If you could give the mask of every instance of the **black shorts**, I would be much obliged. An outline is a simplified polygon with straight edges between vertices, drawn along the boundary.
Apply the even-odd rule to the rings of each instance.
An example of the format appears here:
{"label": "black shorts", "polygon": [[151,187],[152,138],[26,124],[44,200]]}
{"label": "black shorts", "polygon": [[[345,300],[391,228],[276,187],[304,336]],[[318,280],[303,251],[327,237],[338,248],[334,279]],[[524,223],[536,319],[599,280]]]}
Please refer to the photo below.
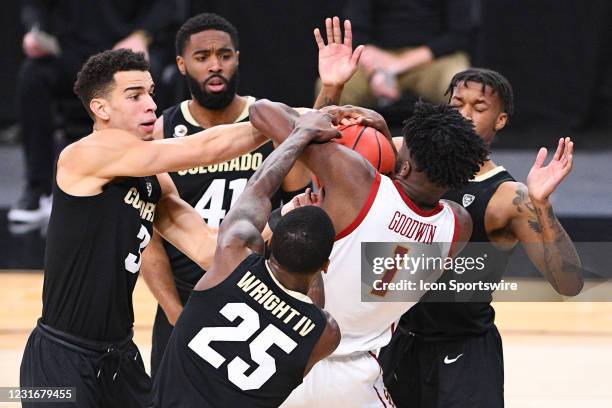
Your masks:
{"label": "black shorts", "polygon": [[390,344],[381,351],[379,358],[384,371],[385,384],[397,407],[424,408],[499,408],[504,406],[504,375],[502,341],[496,326],[483,335],[450,340],[428,340],[398,330],[394,334]]}
{"label": "black shorts", "polygon": [[[152,335],[151,362],[151,377],[154,378],[161,362],[171,334],[173,330],[173,326],[169,322],[162,308],[158,305],[156,314],[153,326]],[[191,292],[192,291],[178,287],[177,289],[182,305],[184,305],[188,299]]]}
{"label": "black shorts", "polygon": [[[20,386],[25,387],[76,387],[76,402],[54,403],[44,405],[51,407],[148,407],[150,403],[151,381],[145,370],[140,353],[130,337],[116,344],[104,344],[76,337],[52,328],[39,322],[31,334],[26,345],[20,368]],[[40,404],[24,402],[21,406],[37,408]]]}

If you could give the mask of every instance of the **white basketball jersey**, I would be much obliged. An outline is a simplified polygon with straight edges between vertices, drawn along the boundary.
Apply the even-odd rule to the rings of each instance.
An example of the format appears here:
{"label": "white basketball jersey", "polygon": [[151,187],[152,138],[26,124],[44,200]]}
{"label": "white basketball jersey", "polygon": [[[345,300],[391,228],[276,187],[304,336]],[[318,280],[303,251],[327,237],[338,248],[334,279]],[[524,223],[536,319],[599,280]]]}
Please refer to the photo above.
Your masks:
{"label": "white basketball jersey", "polygon": [[378,349],[386,345],[390,340],[394,323],[416,302],[361,302],[362,285],[361,278],[361,242],[420,242],[432,244],[436,242],[450,243],[439,247],[437,255],[444,257],[449,256],[450,245],[456,238],[456,215],[447,203],[441,202],[433,210],[425,211],[419,209],[391,179],[377,173],[368,197],[356,220],[348,227],[337,235],[330,257],[330,263],[327,273],[323,274],[325,289],[325,309],[337,320],[342,336],[341,343],[332,356],[343,356],[355,353]]}

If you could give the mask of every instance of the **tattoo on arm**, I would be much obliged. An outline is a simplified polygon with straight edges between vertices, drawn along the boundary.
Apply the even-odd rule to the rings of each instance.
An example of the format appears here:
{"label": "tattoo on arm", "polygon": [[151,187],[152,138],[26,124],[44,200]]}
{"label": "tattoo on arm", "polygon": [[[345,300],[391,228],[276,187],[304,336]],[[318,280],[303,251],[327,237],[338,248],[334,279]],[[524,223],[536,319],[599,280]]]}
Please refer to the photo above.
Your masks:
{"label": "tattoo on arm", "polygon": [[526,190],[523,186],[519,186],[516,191],[516,195],[513,199],[513,204],[517,207],[517,212],[522,213],[526,211],[528,214],[528,218],[527,222],[530,228],[535,232],[539,234],[543,232],[537,216],[537,210],[534,206],[528,199],[528,195]]}

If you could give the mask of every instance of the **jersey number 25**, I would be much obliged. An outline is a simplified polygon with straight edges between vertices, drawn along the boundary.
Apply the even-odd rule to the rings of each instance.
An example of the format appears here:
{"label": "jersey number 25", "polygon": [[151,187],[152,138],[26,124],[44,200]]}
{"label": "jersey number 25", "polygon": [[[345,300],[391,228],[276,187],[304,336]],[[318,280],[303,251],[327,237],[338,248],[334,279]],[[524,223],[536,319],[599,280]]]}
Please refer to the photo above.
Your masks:
{"label": "jersey number 25", "polygon": [[[276,371],[276,363],[273,357],[268,354],[267,350],[274,344],[288,354],[296,347],[297,343],[280,330],[271,324],[270,324],[248,343],[252,360],[259,365],[249,376],[244,373],[251,367],[242,358],[236,357],[227,364],[228,379],[243,391],[258,389],[268,381]],[[225,341],[244,342],[249,340],[260,328],[259,314],[245,303],[228,303],[219,312],[232,323],[238,317],[243,319],[236,327],[203,327],[187,346],[214,367],[218,368],[227,360],[209,345],[214,341]]]}

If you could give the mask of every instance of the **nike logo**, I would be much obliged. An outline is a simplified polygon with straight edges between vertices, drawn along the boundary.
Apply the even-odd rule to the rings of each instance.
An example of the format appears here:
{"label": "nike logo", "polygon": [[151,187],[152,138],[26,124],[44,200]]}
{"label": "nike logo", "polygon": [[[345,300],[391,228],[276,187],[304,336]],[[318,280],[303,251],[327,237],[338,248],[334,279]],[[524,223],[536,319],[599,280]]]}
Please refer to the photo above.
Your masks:
{"label": "nike logo", "polygon": [[458,356],[453,359],[450,359],[448,355],[446,357],[445,355],[444,362],[446,364],[451,364],[457,361],[463,354],[459,354]]}

